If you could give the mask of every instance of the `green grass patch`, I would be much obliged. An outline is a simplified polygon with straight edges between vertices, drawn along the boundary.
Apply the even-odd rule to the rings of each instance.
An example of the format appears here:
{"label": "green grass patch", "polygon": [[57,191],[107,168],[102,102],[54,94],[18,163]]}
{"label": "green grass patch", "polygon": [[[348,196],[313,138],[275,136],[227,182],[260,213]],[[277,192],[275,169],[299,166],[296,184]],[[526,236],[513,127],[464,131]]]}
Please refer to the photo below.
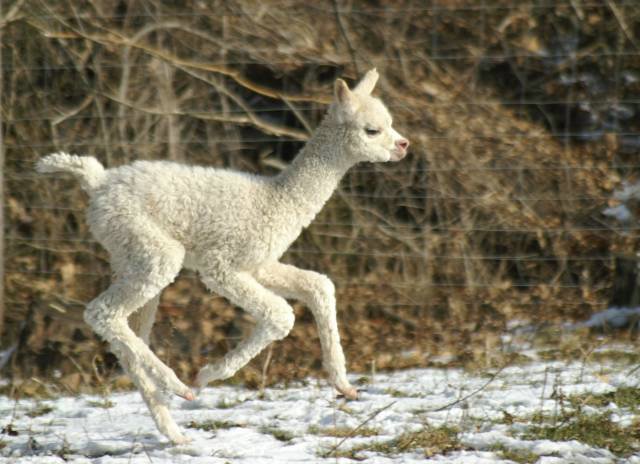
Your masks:
{"label": "green grass patch", "polygon": [[274,427],[269,427],[265,426],[260,429],[260,433],[269,434],[273,436],[278,440],[283,442],[287,442],[293,440],[296,436],[290,432]]}
{"label": "green grass patch", "polygon": [[513,366],[520,365],[520,366],[529,364],[534,360],[530,357],[519,353],[506,353],[498,351],[492,351],[488,352],[481,352],[469,354],[461,359],[464,370],[469,373],[478,374],[488,377],[493,375],[486,370],[500,368],[506,365]]}
{"label": "green grass patch", "polygon": [[87,401],[87,405],[92,407],[105,409],[109,409],[113,407],[115,403],[107,399],[103,399],[105,400],[93,400]]}
{"label": "green grass patch", "polygon": [[638,352],[625,351],[615,350],[605,350],[601,351],[597,351],[590,354],[589,359],[594,362],[599,362],[610,361],[617,362],[625,364],[640,364],[640,353]]}
{"label": "green grass patch", "polygon": [[395,398],[424,398],[425,394],[403,392],[405,391],[392,388],[388,388],[384,390],[385,393]]}
{"label": "green grass patch", "polygon": [[357,453],[363,450],[355,448],[344,450],[336,450],[330,453],[319,453],[324,458],[329,457],[333,457],[337,459],[340,458],[344,458],[357,461],[361,461],[367,459],[362,455]]}
{"label": "green grass patch", "polygon": [[187,427],[207,431],[215,431],[223,429],[228,429],[236,427],[241,427],[240,424],[228,421],[212,420],[208,420],[210,421],[198,422],[192,421],[187,424]]}
{"label": "green grass patch", "polygon": [[447,426],[433,427],[427,426],[415,432],[406,432],[395,438],[390,440],[374,442],[358,446],[345,450],[338,449],[323,455],[323,457],[343,457],[356,460],[364,460],[363,452],[371,452],[391,456],[413,451],[420,450],[423,452],[425,457],[431,457],[437,455],[444,455],[453,451],[465,449],[459,439],[459,429]]}
{"label": "green grass patch", "polygon": [[401,453],[422,448],[426,457],[433,456],[437,454],[445,454],[451,451],[458,450],[463,448],[459,440],[459,429],[448,426],[442,426],[436,428],[426,427],[419,431],[415,432],[407,432],[395,439],[389,442],[393,447],[394,453]]}
{"label": "green grass patch", "polygon": [[625,428],[611,421],[609,413],[587,414],[578,408],[572,411],[564,411],[555,418],[539,414],[536,414],[532,421],[539,423],[529,427],[522,435],[523,439],[533,440],[546,439],[556,441],[566,441],[575,440],[599,448],[604,448],[619,456],[626,456],[640,449],[640,425]]}
{"label": "green grass patch", "polygon": [[539,459],[539,455],[536,454],[528,450],[522,449],[516,449],[508,448],[503,444],[495,444],[489,450],[496,453],[500,458],[518,463],[519,464],[532,464],[536,463]]}
{"label": "green grass patch", "polygon": [[[569,333],[558,331],[553,329],[537,331],[533,345],[537,348],[537,356],[541,359],[546,361],[569,360],[577,360],[598,363],[611,362],[631,365],[640,363],[640,352],[617,349],[611,349],[603,348],[603,342],[600,336],[592,334],[588,331],[579,330]],[[615,336],[608,338],[607,343],[616,341]]]}
{"label": "green grass patch", "polygon": [[569,397],[569,401],[574,405],[578,407],[583,406],[604,407],[611,403],[615,404],[620,408],[629,408],[635,411],[640,405],[640,388],[632,387],[621,387],[614,391],[601,394],[592,394],[574,395]]}
{"label": "green grass patch", "polygon": [[48,405],[39,405],[25,413],[27,416],[33,418],[45,415],[53,411],[55,409],[54,408]]}
{"label": "green grass patch", "polygon": [[354,431],[354,429],[346,427],[330,427],[322,428],[315,426],[309,427],[309,433],[317,435],[336,437],[340,438],[356,436],[367,437],[375,436],[379,435],[379,430],[371,428],[362,427]]}
{"label": "green grass patch", "polygon": [[581,359],[582,353],[577,347],[573,348],[564,347],[562,348],[553,348],[540,350],[537,354],[540,359],[544,361],[553,361],[571,359]]}

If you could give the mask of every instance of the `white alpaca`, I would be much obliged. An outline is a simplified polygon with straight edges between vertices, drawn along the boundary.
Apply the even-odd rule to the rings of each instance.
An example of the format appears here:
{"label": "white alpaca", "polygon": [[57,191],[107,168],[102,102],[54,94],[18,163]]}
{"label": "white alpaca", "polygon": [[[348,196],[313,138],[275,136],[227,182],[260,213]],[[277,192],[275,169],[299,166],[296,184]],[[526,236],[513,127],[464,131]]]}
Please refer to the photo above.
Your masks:
{"label": "white alpaca", "polygon": [[327,276],[278,262],[280,257],[322,208],[347,170],[356,163],[398,161],[406,155],[409,142],[394,130],[389,112],[379,99],[370,96],[379,76],[375,69],[368,72],[352,92],[340,78],[335,83],[335,99],[326,117],[288,169],[273,178],[217,169],[191,166],[162,161],[143,161],[107,170],[93,157],[82,157],[59,153],[50,155],[37,162],[38,172],[68,171],[77,176],[90,196],[87,218],[92,234],[109,251],[115,280],[110,287],[87,305],[84,319],[111,347],[143,396],[160,431],[176,444],[187,441],[169,414],[167,393],[173,393],[191,401],[195,395],[147,346],[161,290],[172,282],[182,267],[196,270],[208,288],[248,311],[256,319],[256,326],[248,337],[216,363],[206,366],[199,372],[196,383],[199,388],[214,380],[229,378],[269,344],[286,336],[294,325],[294,313],[285,298],[299,299],[309,307],[317,323],[325,368],[334,387],[348,398],[357,398],[357,393],[347,380],[345,362],[336,321],[334,286]]}

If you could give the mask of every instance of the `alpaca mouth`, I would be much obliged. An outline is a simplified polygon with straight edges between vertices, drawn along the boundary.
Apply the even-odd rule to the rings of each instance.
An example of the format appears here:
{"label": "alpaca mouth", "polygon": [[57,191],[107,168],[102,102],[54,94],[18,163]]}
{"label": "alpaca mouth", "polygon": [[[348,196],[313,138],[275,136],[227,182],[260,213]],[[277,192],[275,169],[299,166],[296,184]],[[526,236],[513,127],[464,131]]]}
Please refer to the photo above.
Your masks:
{"label": "alpaca mouth", "polygon": [[407,150],[392,150],[391,153],[390,157],[390,161],[399,161],[403,159],[407,154]]}

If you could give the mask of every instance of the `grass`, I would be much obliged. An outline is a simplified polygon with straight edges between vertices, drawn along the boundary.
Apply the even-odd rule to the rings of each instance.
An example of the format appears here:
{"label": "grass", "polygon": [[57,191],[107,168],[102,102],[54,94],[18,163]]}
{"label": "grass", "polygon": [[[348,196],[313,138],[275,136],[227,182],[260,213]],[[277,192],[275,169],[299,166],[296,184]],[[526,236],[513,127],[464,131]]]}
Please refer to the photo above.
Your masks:
{"label": "grass", "polygon": [[[187,424],[187,427],[211,432],[214,432],[218,430],[228,429],[238,427],[242,427],[244,425],[229,421],[213,420],[207,420],[209,421],[199,422],[192,421]],[[291,433],[275,427],[264,426],[259,429],[260,433],[269,434],[280,441],[287,442],[295,438],[295,435]]]}
{"label": "grass", "polygon": [[585,406],[600,407],[604,407],[612,403],[616,405],[620,408],[629,408],[633,410],[639,409],[640,401],[640,388],[630,387],[621,387],[614,391],[601,394],[594,394],[574,395],[569,398],[570,403],[578,407]]}
{"label": "grass", "polygon": [[377,436],[381,432],[377,429],[362,427],[354,431],[352,428],[346,427],[330,427],[322,428],[315,426],[310,427],[308,432],[311,434],[341,438],[353,436],[368,437]]}
{"label": "grass", "polygon": [[99,401],[97,400],[93,400],[87,401],[87,405],[93,407],[105,409],[109,409],[113,407],[114,403],[108,399],[104,399]]}
{"label": "grass", "polygon": [[627,456],[636,451],[640,450],[640,424],[635,424],[630,427],[623,427],[612,421],[609,412],[604,412],[593,414],[586,414],[580,407],[570,411],[563,411],[558,417],[552,417],[536,414],[532,421],[540,423],[531,426],[522,434],[521,438],[532,440],[548,439],[554,441],[565,441],[576,440],[594,447],[607,449],[618,456]]}
{"label": "grass", "polygon": [[0,389],[0,395],[16,399],[18,398],[22,399],[27,398],[43,400],[44,399],[50,399],[54,397],[51,390],[50,386],[53,383],[45,383],[31,379],[18,382],[17,383],[11,382],[1,386]]}
{"label": "grass", "polygon": [[266,426],[261,428],[260,427],[260,432],[265,434],[269,434],[273,436],[278,440],[283,442],[287,442],[293,440],[296,436],[290,432],[274,427]]}
{"label": "grass", "polygon": [[45,415],[53,411],[55,409],[54,408],[48,405],[38,405],[32,409],[27,412],[26,413],[27,416],[33,418]]}
{"label": "grass", "polygon": [[[630,387],[621,387],[615,391],[599,394],[590,393],[561,398],[559,412],[553,415],[539,411],[526,418],[518,418],[504,412],[503,424],[510,425],[514,423],[529,424],[525,432],[520,434],[519,438],[527,440],[540,440],[544,439],[558,442],[575,440],[594,447],[606,449],[616,455],[625,457],[640,450],[640,420],[628,427],[624,427],[612,420],[610,411],[590,412],[584,408],[604,408],[613,402],[620,408],[627,408],[637,412],[640,402],[640,388]],[[529,450],[507,448],[502,444],[496,444],[490,449],[501,457],[519,463],[532,463],[538,461],[539,456]]]}
{"label": "grass", "polygon": [[586,357],[589,361],[599,363],[608,362],[612,362],[632,365],[640,363],[640,353],[631,352],[616,350],[606,350],[589,352],[591,347],[579,341],[572,343],[566,342],[559,346],[551,348],[546,348],[539,351],[538,355],[540,359],[548,361],[559,360],[579,360]]}
{"label": "grass", "polygon": [[400,453],[416,449],[423,449],[426,458],[437,454],[445,454],[450,451],[462,449],[463,447],[459,440],[459,429],[448,426],[441,426],[436,428],[426,427],[419,431],[415,432],[407,432],[390,442],[393,448],[394,453]]}
{"label": "grass", "polygon": [[204,422],[198,422],[192,421],[187,424],[188,428],[198,429],[206,431],[215,431],[223,429],[228,429],[236,427],[240,427],[243,425],[229,421],[209,420]]}
{"label": "grass", "polygon": [[328,455],[325,453],[323,457],[331,456],[336,458],[343,457],[356,460],[360,460],[364,459],[362,453],[369,452],[392,456],[412,451],[421,450],[426,458],[438,455],[444,455],[452,451],[465,449],[459,439],[459,429],[445,425],[438,427],[433,427],[427,426],[415,432],[406,432],[393,439],[385,441],[375,442],[354,447],[347,450],[336,450]]}
{"label": "grass", "polygon": [[515,365],[525,365],[534,362],[532,358],[526,355],[520,353],[504,352],[497,350],[483,352],[477,352],[472,355],[463,356],[461,359],[461,366],[467,371],[473,373],[484,374],[489,376],[488,369],[493,369],[500,368],[506,365],[514,366]]}
{"label": "grass", "polygon": [[634,350],[625,350],[606,346],[620,341],[615,332],[604,337],[600,334],[584,330],[579,330],[567,332],[552,328],[546,328],[537,331],[533,340],[533,345],[537,351],[537,356],[544,361],[566,360],[571,361],[587,361],[595,363],[611,363],[632,365],[640,363],[640,353]]}
{"label": "grass", "polygon": [[392,388],[388,388],[384,390],[384,392],[394,398],[418,398],[423,397],[423,395],[406,393],[406,392]]}
{"label": "grass", "polygon": [[590,355],[590,359],[595,362],[600,362],[607,361],[618,362],[626,364],[640,364],[640,353],[636,352],[629,351],[613,350],[604,350],[595,352]]}
{"label": "grass", "polygon": [[518,449],[508,448],[503,444],[495,444],[489,449],[496,453],[500,458],[518,463],[519,464],[531,464],[536,463],[539,459],[539,455],[528,450],[522,449]]}

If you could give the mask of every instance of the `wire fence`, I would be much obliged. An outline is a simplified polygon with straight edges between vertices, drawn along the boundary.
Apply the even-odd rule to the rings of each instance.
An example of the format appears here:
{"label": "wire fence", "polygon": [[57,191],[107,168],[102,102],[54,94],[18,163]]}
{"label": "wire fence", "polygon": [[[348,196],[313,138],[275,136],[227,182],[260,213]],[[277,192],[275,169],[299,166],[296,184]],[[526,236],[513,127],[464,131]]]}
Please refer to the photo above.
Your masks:
{"label": "wire fence", "polygon": [[[10,2],[0,9],[1,68],[0,89],[0,158],[3,192],[5,338],[14,340],[34,308],[67,307],[75,314],[109,282],[108,256],[88,232],[83,214],[87,198],[66,176],[39,177],[32,170],[37,158],[57,150],[93,154],[110,167],[141,159],[164,159],[273,175],[286,167],[322,117],[335,77],[357,78],[363,70],[376,65],[383,77],[378,92],[394,115],[395,125],[413,141],[409,158],[396,165],[359,165],[350,171],[325,209],[283,258],[289,262],[328,273],[335,282],[345,318],[365,324],[386,307],[412,327],[398,336],[416,344],[418,327],[477,326],[487,307],[495,309],[494,320],[516,317],[559,319],[581,317],[614,304],[640,305],[636,266],[639,235],[637,180],[640,148],[640,12],[635,1],[401,1],[385,8],[372,4],[279,2],[259,5],[231,2],[161,4],[153,1],[124,6],[117,2],[49,2],[29,0]],[[189,308],[215,300],[194,283],[196,274],[185,272],[163,299],[162,309]],[[193,290],[190,299],[180,294],[182,281]],[[63,313],[47,312],[54,319]]]}

